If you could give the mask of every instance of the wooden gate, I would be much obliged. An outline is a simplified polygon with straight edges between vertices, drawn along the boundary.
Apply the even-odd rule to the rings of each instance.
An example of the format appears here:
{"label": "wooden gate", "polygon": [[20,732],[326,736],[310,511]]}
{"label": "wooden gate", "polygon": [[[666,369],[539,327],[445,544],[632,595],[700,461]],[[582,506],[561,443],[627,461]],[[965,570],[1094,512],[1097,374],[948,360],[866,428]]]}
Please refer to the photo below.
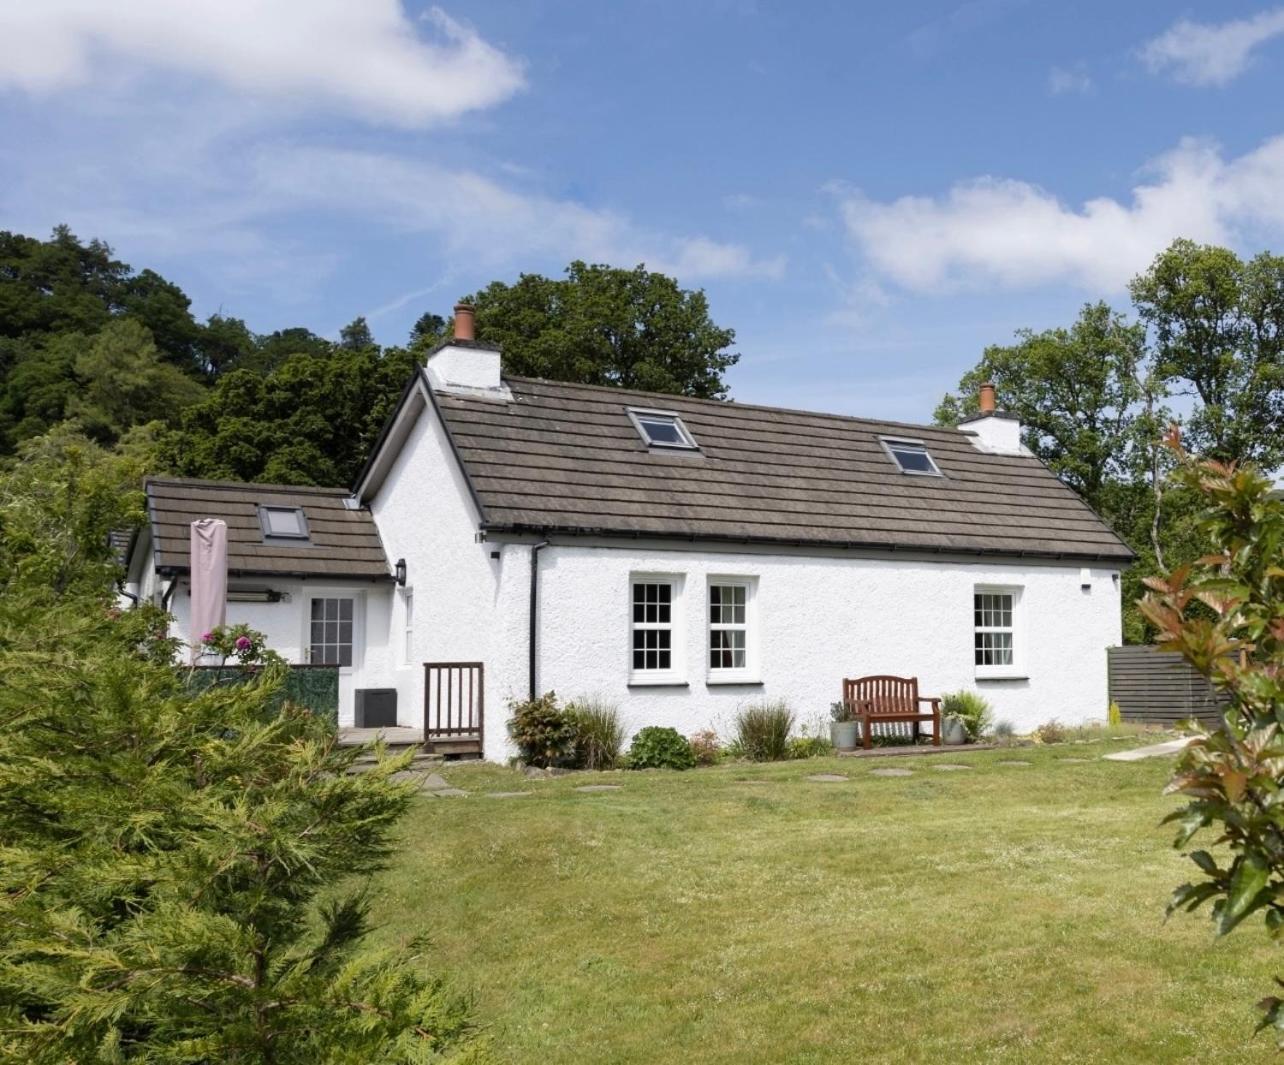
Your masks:
{"label": "wooden gate", "polygon": [[430,751],[446,754],[482,754],[484,738],[484,665],[479,662],[441,662],[425,664],[424,744]]}

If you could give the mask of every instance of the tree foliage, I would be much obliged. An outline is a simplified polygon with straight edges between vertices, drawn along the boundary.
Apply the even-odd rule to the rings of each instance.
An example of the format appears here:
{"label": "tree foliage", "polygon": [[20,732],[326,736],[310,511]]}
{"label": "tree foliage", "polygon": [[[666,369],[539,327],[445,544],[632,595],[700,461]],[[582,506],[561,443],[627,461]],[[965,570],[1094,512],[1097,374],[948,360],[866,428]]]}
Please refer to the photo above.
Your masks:
{"label": "tree foliage", "polygon": [[105,534],[140,508],[139,469],[129,440],[121,456],[63,430],[29,443],[0,481],[0,1060],[60,1064],[71,1061],[202,1063],[482,1061],[466,1002],[427,970],[422,944],[376,951],[364,943],[370,922],[365,879],[385,862],[412,793],[395,779],[405,760],[382,760],[369,774],[346,773],[358,750],[340,748],[328,723],[277,698],[286,667],[251,633],[234,630],[211,635],[212,645],[236,660],[224,680],[196,693],[172,664],[174,649],[159,611],[115,609],[111,584],[116,571]]}
{"label": "tree foliage", "polygon": [[1085,499],[1139,555],[1139,563],[1124,574],[1125,638],[1136,643],[1149,638],[1154,629],[1136,606],[1145,576],[1167,573],[1203,553],[1197,525],[1198,497],[1186,484],[1169,478],[1173,464],[1160,439],[1173,420],[1183,422],[1191,447],[1206,456],[1278,467],[1284,462],[1284,258],[1264,253],[1246,262],[1227,249],[1177,240],[1130,286],[1138,318],[1132,322],[1103,303],[1088,304],[1071,328],[1019,332],[1016,345],[987,347],[978,365],[963,376],[958,393],[947,395],[935,412],[939,424],[954,424],[975,411],[978,385],[988,379],[996,384],[1004,407],[1021,417],[1024,444]]}
{"label": "tree foliage", "polygon": [[[1162,646],[1179,652],[1229,699],[1220,728],[1200,731],[1181,756],[1167,791],[1187,797],[1186,805],[1166,819],[1179,827],[1175,846],[1184,847],[1200,832],[1211,829],[1215,838],[1210,848],[1189,853],[1201,876],[1176,889],[1168,911],[1194,911],[1208,902],[1219,935],[1225,935],[1249,917],[1260,913],[1269,936],[1278,941],[1284,934],[1284,654],[1284,500],[1271,491],[1271,482],[1251,466],[1208,460],[1198,462],[1181,452],[1176,477],[1203,501],[1199,524],[1210,552],[1165,578],[1153,577],[1143,609],[1158,630]],[[1265,998],[1263,1026],[1272,1026],[1284,1045],[1284,998]]]}
{"label": "tree foliage", "polygon": [[628,270],[574,261],[562,280],[524,273],[514,285],[496,281],[468,299],[475,306],[477,339],[499,343],[506,373],[589,384],[614,386],[708,398],[725,398],[727,391],[724,374],[740,357],[727,349],[734,343],[734,330],[721,328],[711,320],[704,291],[683,290],[673,278],[638,267]]}

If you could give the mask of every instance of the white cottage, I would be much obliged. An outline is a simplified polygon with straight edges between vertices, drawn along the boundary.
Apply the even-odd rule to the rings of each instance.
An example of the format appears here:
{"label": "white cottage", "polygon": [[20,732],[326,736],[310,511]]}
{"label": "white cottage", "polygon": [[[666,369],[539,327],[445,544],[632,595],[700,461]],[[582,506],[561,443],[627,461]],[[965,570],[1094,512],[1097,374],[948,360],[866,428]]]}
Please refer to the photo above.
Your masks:
{"label": "white cottage", "polygon": [[229,622],[248,621],[294,662],[336,662],[341,672],[340,725],[389,722],[420,728],[438,748],[508,758],[506,701],[551,689],[566,697],[589,693],[618,704],[628,725],[725,730],[738,706],[762,698],[785,698],[804,719],[825,717],[846,675],[916,675],[925,695],[972,687],[1021,730],[1055,717],[1070,724],[1104,717],[1106,706],[1106,648],[1121,640],[1120,571],[1134,555],[1079,498],[1020,445],[1020,425],[983,394],[983,415],[954,430],[503,376],[498,351],[471,339],[470,312],[458,309],[457,339],[436,350],[408,387],[352,491],[159,479],[148,483],[152,522],[131,552],[131,592],[168,603],[185,639],[187,521],[222,516],[231,528]]}

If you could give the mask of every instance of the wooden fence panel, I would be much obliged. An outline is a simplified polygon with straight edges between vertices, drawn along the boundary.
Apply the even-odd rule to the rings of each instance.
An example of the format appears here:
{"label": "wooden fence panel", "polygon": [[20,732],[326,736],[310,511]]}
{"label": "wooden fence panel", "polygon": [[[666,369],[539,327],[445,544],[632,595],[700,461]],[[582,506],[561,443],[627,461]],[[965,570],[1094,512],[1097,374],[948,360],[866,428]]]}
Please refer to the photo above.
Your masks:
{"label": "wooden fence panel", "polygon": [[1177,654],[1146,645],[1134,645],[1108,648],[1108,680],[1110,701],[1118,703],[1125,721],[1161,725],[1170,725],[1193,718],[1207,725],[1217,725],[1226,702],[1225,697],[1218,694],[1207,680]]}

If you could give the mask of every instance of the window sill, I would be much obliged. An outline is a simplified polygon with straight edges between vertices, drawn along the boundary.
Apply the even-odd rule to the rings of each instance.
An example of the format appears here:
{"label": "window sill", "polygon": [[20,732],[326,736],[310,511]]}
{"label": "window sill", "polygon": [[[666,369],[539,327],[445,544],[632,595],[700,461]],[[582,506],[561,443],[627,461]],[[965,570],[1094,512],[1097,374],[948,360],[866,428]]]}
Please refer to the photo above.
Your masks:
{"label": "window sill", "polygon": [[1028,674],[1020,671],[1008,671],[988,672],[977,671],[975,674],[975,680],[980,681],[1012,681],[1029,680]]}
{"label": "window sill", "polygon": [[707,686],[762,686],[764,682],[758,677],[746,675],[726,675],[708,674],[705,682]]}
{"label": "window sill", "polygon": [[690,686],[688,681],[672,676],[656,676],[652,677],[640,676],[632,676],[627,683],[627,687],[681,687],[686,688]]}

